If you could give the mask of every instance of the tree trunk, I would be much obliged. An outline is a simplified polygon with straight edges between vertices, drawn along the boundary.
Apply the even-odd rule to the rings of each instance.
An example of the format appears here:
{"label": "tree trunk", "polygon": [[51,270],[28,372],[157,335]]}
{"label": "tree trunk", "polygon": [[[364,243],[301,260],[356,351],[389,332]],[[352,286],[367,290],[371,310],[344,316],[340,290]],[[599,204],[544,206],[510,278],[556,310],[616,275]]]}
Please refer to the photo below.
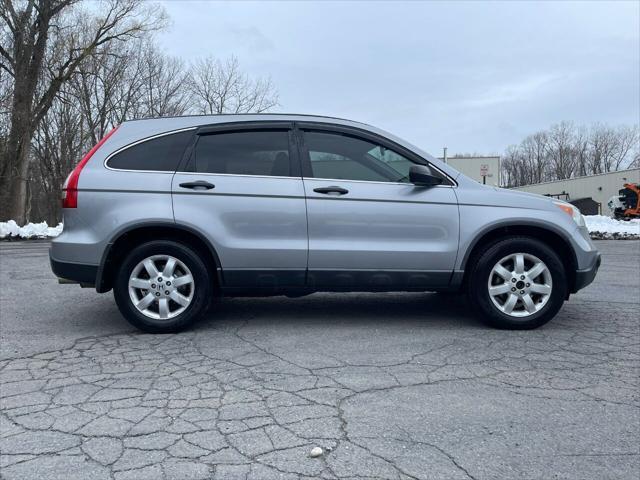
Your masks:
{"label": "tree trunk", "polygon": [[3,208],[0,217],[7,220],[13,219],[22,226],[27,220],[26,210],[27,204],[27,184],[30,158],[29,150],[33,133],[33,128],[31,124],[29,111],[31,106],[29,101],[20,102],[20,96],[16,94],[14,102],[9,137],[4,154],[2,165],[2,175],[0,179],[0,191],[4,195]]}
{"label": "tree trunk", "polygon": [[20,226],[27,222],[26,208],[27,206],[27,180],[29,164],[28,148],[23,148],[21,144],[17,149],[7,149],[6,154],[7,160],[13,164],[9,166],[8,176],[4,178],[0,187],[4,193],[5,200],[2,212],[2,220],[14,219]]}
{"label": "tree trunk", "polygon": [[[21,11],[13,19],[13,98],[11,114],[9,138],[2,162],[0,176],[0,191],[4,195],[2,211],[0,217],[14,220],[19,224],[24,224],[27,220],[27,211],[28,179],[31,141],[36,127],[34,119],[38,114],[34,109],[34,100],[45,54],[53,5],[48,1],[39,2],[36,17],[32,18],[32,4],[26,11]],[[60,12],[60,4],[55,9]]]}

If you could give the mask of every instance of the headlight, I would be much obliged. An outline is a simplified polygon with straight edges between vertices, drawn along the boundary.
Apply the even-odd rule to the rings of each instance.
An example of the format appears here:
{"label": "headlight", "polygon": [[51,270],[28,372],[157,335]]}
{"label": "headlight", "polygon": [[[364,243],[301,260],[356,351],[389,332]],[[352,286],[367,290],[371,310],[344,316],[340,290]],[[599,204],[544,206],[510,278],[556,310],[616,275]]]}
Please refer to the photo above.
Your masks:
{"label": "headlight", "polygon": [[585,220],[581,213],[579,209],[571,204],[565,202],[555,201],[553,203],[559,208],[570,216],[578,226],[582,227],[586,226]]}

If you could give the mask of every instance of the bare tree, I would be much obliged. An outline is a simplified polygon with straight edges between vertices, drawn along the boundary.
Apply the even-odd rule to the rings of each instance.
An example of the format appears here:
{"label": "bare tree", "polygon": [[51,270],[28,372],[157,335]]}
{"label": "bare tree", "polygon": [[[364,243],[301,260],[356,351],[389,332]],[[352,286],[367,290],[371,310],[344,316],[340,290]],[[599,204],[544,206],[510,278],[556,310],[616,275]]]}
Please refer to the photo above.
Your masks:
{"label": "bare tree", "polygon": [[589,160],[589,169],[592,174],[601,173],[610,171],[611,167],[614,162],[616,137],[614,129],[608,126],[600,124],[597,124],[592,127],[591,133],[590,144],[592,150],[592,154]]}
{"label": "bare tree", "polygon": [[207,114],[242,113],[259,113],[267,111],[278,104],[278,96],[269,78],[263,79],[253,79],[241,71],[237,57],[232,57],[223,62],[212,57],[209,57],[196,61],[192,68],[190,86],[192,93],[192,98],[198,113]]}
{"label": "bare tree", "polygon": [[546,172],[549,161],[548,157],[549,141],[547,132],[538,132],[525,138],[520,147],[520,150],[523,156],[523,160],[527,165],[527,177],[526,181],[530,183],[538,183],[545,180]]}
{"label": "bare tree", "polygon": [[88,147],[88,124],[82,114],[82,109],[69,92],[69,85],[63,87],[56,99],[35,132],[32,144],[32,149],[34,161],[30,173],[28,211],[29,216],[45,220],[51,225],[55,225],[59,220],[60,190],[67,175],[71,169]]}
{"label": "bare tree", "polygon": [[[106,45],[98,50],[79,65],[78,70],[70,81],[70,87],[64,96],[71,101],[76,101],[81,111],[83,119],[88,125],[89,139],[92,144],[96,143],[133,108],[134,99],[138,97],[141,81],[135,72],[131,72],[132,48],[128,46],[123,47],[110,45]],[[134,83],[128,80],[135,78]]]}
{"label": "bare tree", "polygon": [[576,159],[576,168],[575,166],[577,176],[583,176],[587,175],[587,167],[590,155],[589,146],[589,134],[587,129],[583,126],[578,128],[574,134],[573,148]]}
{"label": "bare tree", "polygon": [[[81,10],[76,6],[77,0],[0,0],[0,38],[4,38],[0,49],[1,67],[11,78],[12,99],[8,138],[0,164],[0,192],[5,193],[3,217],[16,219],[19,223],[26,221],[27,191],[31,141],[38,126],[49,110],[62,86],[71,78],[83,61],[95,53],[96,49],[105,44],[136,38],[145,32],[161,27],[165,23],[162,10],[141,0],[109,0],[90,12]],[[76,28],[79,23],[86,28]]]}
{"label": "bare tree", "polygon": [[182,60],[164,55],[152,43],[147,42],[142,49],[140,59],[143,82],[140,110],[137,117],[157,117],[182,115],[188,111],[190,106],[189,75]]}
{"label": "bare tree", "polygon": [[511,187],[520,186],[519,177],[520,166],[519,161],[519,155],[518,146],[514,145],[510,145],[506,150],[501,159],[501,165],[502,173],[501,177],[505,186]]}
{"label": "bare tree", "polygon": [[[4,154],[8,136],[10,115],[12,100],[12,96],[11,83],[12,79],[6,71],[0,68],[0,159]],[[0,36],[0,45],[4,40]]]}
{"label": "bare tree", "polygon": [[640,154],[640,131],[637,125],[635,126],[622,126],[617,129],[615,154],[613,160],[613,170],[619,170],[630,164],[629,157],[633,153]]}
{"label": "bare tree", "polygon": [[572,123],[568,122],[562,122],[551,127],[549,135],[548,153],[552,171],[555,179],[564,179],[571,178],[574,172],[575,166],[575,158],[573,154],[574,127]]}

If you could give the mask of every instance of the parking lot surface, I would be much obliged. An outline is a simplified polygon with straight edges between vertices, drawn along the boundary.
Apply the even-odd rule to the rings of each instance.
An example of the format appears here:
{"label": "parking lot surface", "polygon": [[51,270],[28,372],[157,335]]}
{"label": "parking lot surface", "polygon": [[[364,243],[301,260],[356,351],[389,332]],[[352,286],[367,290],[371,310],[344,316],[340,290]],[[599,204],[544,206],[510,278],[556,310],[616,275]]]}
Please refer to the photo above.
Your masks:
{"label": "parking lot surface", "polygon": [[[122,320],[111,297],[70,285],[57,285],[48,265],[47,242],[0,242],[0,477],[8,479],[267,479],[271,478],[494,479],[628,479],[640,476],[640,299],[640,241],[597,242],[604,261],[595,283],[572,298],[551,323],[535,331],[516,332],[487,329],[473,317],[473,307],[458,296],[433,294],[318,294],[302,298],[226,299],[217,303],[207,318],[187,333],[159,336],[137,333]],[[315,445],[323,448],[323,455],[313,459],[308,454]]]}

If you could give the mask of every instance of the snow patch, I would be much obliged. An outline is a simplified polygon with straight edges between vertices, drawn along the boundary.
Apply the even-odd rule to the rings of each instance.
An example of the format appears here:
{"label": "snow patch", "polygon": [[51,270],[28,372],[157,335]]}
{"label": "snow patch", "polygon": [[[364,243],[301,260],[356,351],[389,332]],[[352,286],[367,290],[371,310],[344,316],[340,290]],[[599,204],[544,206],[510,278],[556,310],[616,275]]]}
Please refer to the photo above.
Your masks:
{"label": "snow patch", "polygon": [[13,220],[9,220],[8,222],[0,222],[0,239],[23,238],[21,239],[42,238],[48,238],[57,237],[63,231],[63,224],[61,223],[54,227],[49,227],[46,222],[36,223],[29,223],[21,227]]}
{"label": "snow patch", "polygon": [[628,221],[618,220],[607,216],[597,215],[591,215],[589,216],[584,216],[586,224],[592,238],[597,239],[640,239],[640,219],[633,219]]}

